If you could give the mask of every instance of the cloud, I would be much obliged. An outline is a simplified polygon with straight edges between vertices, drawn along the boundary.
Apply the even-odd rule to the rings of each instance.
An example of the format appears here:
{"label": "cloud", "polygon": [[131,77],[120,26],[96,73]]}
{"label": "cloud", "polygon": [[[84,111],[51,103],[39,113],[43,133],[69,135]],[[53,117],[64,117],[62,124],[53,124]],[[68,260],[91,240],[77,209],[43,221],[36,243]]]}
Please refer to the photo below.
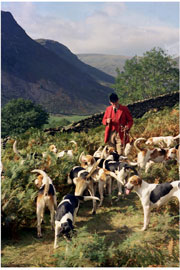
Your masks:
{"label": "cloud", "polygon": [[154,18],[141,13],[136,12],[127,8],[125,4],[120,2],[116,3],[105,3],[102,5],[102,9],[95,9],[83,20],[73,20],[73,18],[65,18],[59,14],[59,16],[43,15],[35,6],[33,2],[27,2],[20,5],[9,5],[9,9],[12,13],[17,21],[24,29],[31,38],[43,38],[55,40],[65,45],[74,53],[98,53],[111,54],[128,55],[132,56],[137,55],[141,55],[154,47],[160,47],[175,55],[179,53],[179,30],[166,22],[160,20],[158,17]]}

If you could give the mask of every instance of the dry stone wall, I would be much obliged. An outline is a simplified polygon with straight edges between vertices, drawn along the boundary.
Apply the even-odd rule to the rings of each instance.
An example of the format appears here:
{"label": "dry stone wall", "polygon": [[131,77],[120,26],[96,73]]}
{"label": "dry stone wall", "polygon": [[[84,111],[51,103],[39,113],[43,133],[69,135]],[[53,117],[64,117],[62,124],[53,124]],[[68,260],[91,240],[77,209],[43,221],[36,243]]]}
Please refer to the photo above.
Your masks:
{"label": "dry stone wall", "polygon": [[[164,95],[158,96],[158,97],[145,100],[136,102],[132,104],[127,105],[134,119],[135,118],[140,118],[147,112],[153,109],[160,110],[167,106],[168,107],[172,107],[179,102],[179,92],[175,92]],[[102,125],[102,120],[104,113],[105,112],[100,112],[102,113],[95,114],[87,118],[71,124],[71,125],[64,127],[54,129],[50,128],[43,131],[50,133],[48,134],[54,135],[56,131],[57,132],[65,132],[69,133],[73,131],[76,132],[80,132],[82,131],[87,132],[88,130],[89,129],[97,127],[101,125]]]}

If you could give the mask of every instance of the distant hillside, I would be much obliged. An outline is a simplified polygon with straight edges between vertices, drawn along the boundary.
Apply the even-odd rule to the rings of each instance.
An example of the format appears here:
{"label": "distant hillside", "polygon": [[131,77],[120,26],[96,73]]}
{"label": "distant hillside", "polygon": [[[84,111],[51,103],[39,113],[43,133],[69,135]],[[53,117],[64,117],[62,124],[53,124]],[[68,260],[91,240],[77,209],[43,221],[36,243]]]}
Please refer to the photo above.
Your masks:
{"label": "distant hillside", "polygon": [[100,70],[89,65],[79,60],[77,56],[70,51],[67,47],[60,43],[52,40],[40,39],[35,40],[46,48],[52,51],[58,55],[58,56],[77,68],[81,70],[83,72],[87,73],[91,76],[99,83],[103,85],[108,85],[113,84],[115,80],[113,76],[110,75],[105,73]]}
{"label": "distant hillside", "polygon": [[86,72],[70,63],[71,62],[59,57],[53,52],[31,39],[17,23],[9,12],[1,12],[1,26],[2,24],[1,38],[2,52],[1,50],[2,62],[1,66],[2,68],[1,83],[2,105],[3,105],[13,98],[23,97],[23,98],[32,100],[37,103],[42,104],[47,111],[51,113],[74,114],[90,114],[102,111],[108,105],[108,96],[112,89],[101,85],[96,81]]}
{"label": "distant hillside", "polygon": [[118,76],[116,71],[117,67],[122,71],[126,60],[129,59],[131,59],[131,57],[118,55],[113,55],[95,54],[77,54],[78,58],[85,63],[94,67],[114,77]]}
{"label": "distant hillside", "polygon": [[[118,67],[120,71],[123,71],[124,65],[126,60],[131,59],[132,57],[117,55],[113,55],[95,54],[77,54],[78,58],[85,63],[94,67],[114,77],[118,76],[117,75],[116,69]],[[178,57],[174,59],[177,63],[176,67],[179,67],[179,57]]]}

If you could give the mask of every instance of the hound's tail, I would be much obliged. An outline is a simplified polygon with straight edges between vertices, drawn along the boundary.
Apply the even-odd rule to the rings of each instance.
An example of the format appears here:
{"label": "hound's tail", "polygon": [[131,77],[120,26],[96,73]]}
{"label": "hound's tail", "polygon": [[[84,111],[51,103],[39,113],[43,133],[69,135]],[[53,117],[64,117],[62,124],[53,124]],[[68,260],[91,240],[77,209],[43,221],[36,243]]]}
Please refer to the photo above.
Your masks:
{"label": "hound's tail", "polygon": [[92,200],[96,200],[100,201],[101,200],[97,197],[93,196],[75,196],[81,201],[85,201]]}
{"label": "hound's tail", "polygon": [[146,141],[146,139],[144,138],[139,138],[135,140],[134,145],[135,148],[137,152],[140,152],[141,150],[137,145],[138,142],[141,141]]}
{"label": "hound's tail", "polygon": [[75,144],[75,148],[74,153],[76,153],[78,149],[78,147],[77,142],[76,142],[73,140],[72,140],[69,142]]}
{"label": "hound's tail", "polygon": [[33,170],[32,171],[32,172],[36,172],[42,175],[44,179],[45,188],[44,189],[44,196],[47,196],[48,194],[50,182],[49,184],[49,178],[47,174],[43,170],[35,169]]}
{"label": "hound's tail", "polygon": [[22,157],[20,153],[18,152],[17,147],[17,141],[15,140],[13,144],[13,149],[14,153],[18,155],[20,157]]}
{"label": "hound's tail", "polygon": [[107,148],[108,146],[107,144],[102,151],[101,156],[100,158],[103,159]]}
{"label": "hound's tail", "polygon": [[178,139],[179,137],[180,139],[180,134],[176,135],[178,136],[173,137],[174,140]]}
{"label": "hound's tail", "polygon": [[[109,171],[108,174],[119,182],[123,185],[124,185],[124,182],[120,179],[118,177],[114,172]],[[123,170],[124,170],[124,169],[123,168]]]}

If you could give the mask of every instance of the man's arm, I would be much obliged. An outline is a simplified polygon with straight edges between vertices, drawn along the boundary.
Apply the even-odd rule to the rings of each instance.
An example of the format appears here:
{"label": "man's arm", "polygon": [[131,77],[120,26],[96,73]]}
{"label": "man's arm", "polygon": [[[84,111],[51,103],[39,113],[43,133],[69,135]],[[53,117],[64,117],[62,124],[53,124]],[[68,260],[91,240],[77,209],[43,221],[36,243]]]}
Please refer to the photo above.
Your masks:
{"label": "man's arm", "polygon": [[109,115],[108,110],[108,108],[107,108],[104,114],[103,120],[102,121],[103,125],[105,125],[109,124],[111,120],[108,116]]}
{"label": "man's arm", "polygon": [[133,119],[131,114],[128,108],[129,107],[124,107],[126,108],[125,111],[127,120],[126,129],[128,130],[132,127],[133,123]]}

